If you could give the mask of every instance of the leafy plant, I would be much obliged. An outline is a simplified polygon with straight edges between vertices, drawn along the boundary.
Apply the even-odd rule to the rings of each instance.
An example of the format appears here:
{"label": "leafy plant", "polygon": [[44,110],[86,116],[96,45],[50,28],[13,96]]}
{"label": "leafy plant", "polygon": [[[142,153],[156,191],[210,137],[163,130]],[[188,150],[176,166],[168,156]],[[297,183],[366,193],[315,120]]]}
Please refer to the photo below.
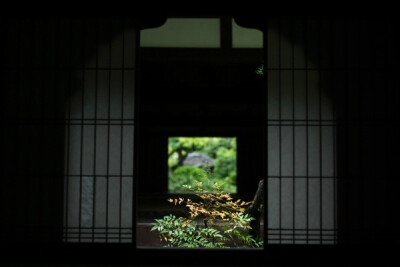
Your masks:
{"label": "leafy plant", "polygon": [[218,177],[219,181],[223,183],[223,190],[226,192],[236,192],[236,150],[229,149],[225,147],[220,147],[216,153],[217,155],[215,164],[214,177]]}
{"label": "leafy plant", "polygon": [[207,174],[206,173],[203,169],[193,166],[186,165],[188,166],[183,166],[177,167],[173,173],[171,173],[169,180],[169,190],[175,192],[183,192],[188,190],[182,185],[189,184],[194,180],[202,181]]}
{"label": "leafy plant", "polygon": [[263,76],[264,74],[264,64],[261,64],[259,68],[257,68],[256,73],[258,75]]}
{"label": "leafy plant", "polygon": [[178,217],[171,214],[160,219],[156,219],[151,230],[159,232],[160,241],[164,243],[166,247],[182,247],[193,248],[197,247],[214,248],[245,247],[260,247],[264,243],[260,239],[249,234],[250,226],[250,222],[255,219],[245,213],[246,207],[252,203],[239,200],[233,200],[229,193],[225,193],[222,188],[222,184],[211,182],[207,179],[208,186],[211,190],[205,190],[205,186],[203,182],[195,181],[195,188],[189,185],[185,186],[188,190],[194,191],[200,200],[196,201],[189,199],[180,198],[176,199],[169,199],[168,201],[176,205],[184,205],[188,210],[188,218]]}

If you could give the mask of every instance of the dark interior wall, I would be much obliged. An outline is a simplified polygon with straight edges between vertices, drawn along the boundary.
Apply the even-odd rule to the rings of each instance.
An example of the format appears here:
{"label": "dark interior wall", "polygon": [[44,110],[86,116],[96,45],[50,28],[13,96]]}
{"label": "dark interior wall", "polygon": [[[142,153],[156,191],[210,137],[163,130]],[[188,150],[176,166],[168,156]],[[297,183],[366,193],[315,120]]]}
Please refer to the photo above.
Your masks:
{"label": "dark interior wall", "polygon": [[140,130],[140,157],[138,166],[140,179],[138,188],[139,192],[167,192],[168,179],[167,164],[167,144],[168,136],[230,136],[237,137],[238,155],[238,174],[237,178],[238,192],[242,194],[254,194],[259,180],[263,177],[262,158],[263,149],[262,142],[262,88],[263,78],[255,72],[262,62],[262,49],[229,49],[185,48],[181,49],[167,48],[140,48],[140,67],[141,71],[140,88],[138,94]]}
{"label": "dark interior wall", "polygon": [[[345,20],[337,19],[332,21],[329,28],[323,28],[322,37],[327,29],[330,33],[330,45],[317,49],[310,49],[310,59],[316,62],[321,62],[321,67],[326,69],[325,77],[321,78],[321,83],[328,83],[335,103],[336,123],[337,165],[338,187],[338,213],[339,241],[345,243],[367,243],[392,242],[400,237],[395,233],[395,228],[398,222],[392,211],[398,201],[395,197],[398,181],[392,178],[396,176],[396,171],[393,167],[398,157],[396,152],[399,148],[397,139],[399,106],[398,84],[393,79],[398,71],[395,63],[398,59],[398,50],[396,49],[398,29],[394,26],[394,22],[390,20],[355,19]],[[321,36],[321,28],[309,29],[308,33],[315,36]]]}
{"label": "dark interior wall", "polygon": [[[64,35],[57,39],[55,34],[57,26],[61,27],[66,26],[42,21],[17,19],[7,21],[2,26],[3,47],[1,57],[2,71],[2,117],[4,121],[2,140],[2,170],[2,180],[3,184],[1,188],[2,204],[1,236],[7,240],[57,240],[61,234],[62,212],[58,207],[62,205],[63,191],[62,187],[64,156],[63,145],[64,127],[54,122],[64,119],[65,100],[67,96],[68,80],[68,72],[53,67],[57,64],[62,64],[64,58],[55,49],[55,42],[65,42],[68,36]],[[53,90],[57,86],[60,90]]]}
{"label": "dark interior wall", "polygon": [[168,165],[166,164],[168,161],[168,137],[162,134],[143,133],[142,139],[141,137],[138,150],[141,155],[145,155],[139,161],[142,172],[140,177],[143,177],[138,180],[138,190],[139,192],[148,196],[155,193],[166,193],[168,189]]}
{"label": "dark interior wall", "polygon": [[[171,132],[171,135],[165,133],[159,134],[148,132],[143,132],[143,136],[139,145],[139,150],[142,156],[140,166],[142,179],[138,181],[139,196],[141,194],[148,196],[152,194],[163,194],[167,192],[168,186],[168,155],[167,151],[168,145],[168,136],[174,136],[173,132],[181,136],[185,136],[185,131],[177,131]],[[251,199],[254,195],[254,193],[257,188],[257,182],[261,179],[263,170],[262,159],[262,133],[238,134],[233,132],[234,135],[229,135],[229,131],[227,136],[234,136],[237,138],[237,179],[238,193],[246,199]],[[223,136],[228,132],[211,131],[207,136]],[[194,136],[200,136],[198,134]]]}
{"label": "dark interior wall", "polygon": [[399,183],[395,167],[398,160],[397,152],[399,148],[398,134],[399,130],[399,85],[395,78],[398,72],[397,62],[399,58],[398,46],[398,29],[394,25],[392,20],[351,20],[338,24],[342,29],[343,55],[341,63],[345,71],[337,75],[343,85],[337,91],[336,99],[343,101],[337,103],[338,117],[338,160],[340,175],[340,187],[343,191],[339,199],[340,213],[339,224],[342,230],[344,242],[351,243],[358,242],[365,243],[394,242],[400,238],[395,232],[399,222],[394,212],[399,200],[396,193]]}
{"label": "dark interior wall", "polygon": [[[397,228],[399,224],[396,214],[398,202],[398,188],[397,172],[399,144],[399,85],[397,78],[399,73],[398,64],[399,54],[397,37],[399,33],[394,20],[365,21],[353,20],[333,20],[332,39],[328,48],[334,68],[329,65],[326,69],[331,70],[328,83],[333,85],[338,119],[337,131],[339,195],[339,225],[343,242],[393,243],[398,241]],[[2,156],[8,160],[2,162],[1,208],[3,215],[1,222],[2,236],[11,239],[17,237],[43,240],[46,236],[53,240],[58,240],[62,223],[60,207],[63,192],[62,187],[63,164],[60,159],[63,158],[64,126],[59,127],[52,123],[54,118],[64,119],[63,95],[67,94],[69,75],[61,69],[54,67],[63,62],[76,62],[77,66],[81,66],[80,43],[73,47],[77,50],[77,55],[73,57],[55,51],[65,51],[61,48],[54,49],[54,31],[57,24],[39,20],[11,20],[2,25],[3,38],[1,59],[3,70],[1,76],[1,86],[10,90],[2,90],[2,115],[5,122],[2,134]],[[61,34],[58,41],[61,46],[71,40],[68,34]],[[63,89],[56,93],[49,89],[53,83],[57,83]],[[49,234],[39,233],[28,229],[33,226],[38,226]],[[30,90],[33,86],[23,85],[32,83],[43,89],[38,91]],[[28,34],[18,35],[20,28],[24,31],[35,27],[36,31],[27,30]],[[31,33],[36,36],[34,45],[28,40]],[[79,23],[74,26],[74,32],[80,32]],[[56,229],[56,236],[51,234],[49,229]]]}

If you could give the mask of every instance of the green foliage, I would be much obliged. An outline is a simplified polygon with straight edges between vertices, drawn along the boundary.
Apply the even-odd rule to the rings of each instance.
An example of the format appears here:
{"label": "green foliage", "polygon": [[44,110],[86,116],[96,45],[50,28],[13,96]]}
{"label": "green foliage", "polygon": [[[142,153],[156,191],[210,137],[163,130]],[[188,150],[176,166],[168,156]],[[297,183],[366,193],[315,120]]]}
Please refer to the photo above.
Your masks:
{"label": "green foliage", "polygon": [[236,138],[204,137],[171,137],[169,140],[168,150],[169,184],[169,192],[181,192],[188,191],[181,186],[184,185],[194,185],[193,180],[203,181],[206,176],[204,172],[199,171],[199,169],[208,172],[204,168],[183,166],[183,161],[189,153],[195,152],[199,152],[215,159],[215,165],[213,168],[213,175],[208,175],[210,180],[225,184],[223,188],[226,192],[235,193],[236,191]]}
{"label": "green foliage", "polygon": [[171,173],[169,179],[169,190],[175,192],[182,192],[187,191],[185,187],[182,186],[186,184],[191,184],[194,180],[203,181],[206,176],[207,176],[206,172],[202,169],[194,166],[180,166],[182,167],[177,167],[174,172]]}
{"label": "green foliage", "polygon": [[264,64],[261,64],[259,68],[256,70],[256,74],[262,76],[264,75]]}
{"label": "green foliage", "polygon": [[197,222],[185,219],[181,217],[176,218],[173,214],[168,216],[164,216],[163,219],[156,219],[151,231],[157,230],[160,234],[160,241],[167,243],[165,247],[188,247],[186,248],[205,247],[213,248],[218,247],[226,247],[224,243],[227,239],[217,229],[209,228],[202,228],[198,227]]}
{"label": "green foliage", "polygon": [[222,147],[217,150],[217,156],[215,164],[214,176],[219,177],[218,180],[224,182],[224,191],[229,192],[236,192],[236,150],[229,149]]}
{"label": "green foliage", "polygon": [[[188,185],[184,186],[189,190],[194,191],[201,201],[195,203],[190,199],[186,199],[180,198],[167,200],[171,203],[178,205],[184,204],[188,210],[189,214],[188,218],[180,217],[173,215],[165,216],[161,219],[156,219],[151,230],[159,232],[160,241],[164,243],[166,247],[185,247],[192,248],[196,247],[215,248],[244,247],[259,247],[263,245],[263,241],[250,235],[248,231],[251,229],[250,222],[255,219],[245,213],[246,207],[252,203],[239,200],[234,201],[229,193],[224,192],[221,184],[214,183],[206,179],[205,181],[211,190],[205,189],[203,182],[195,181],[195,187]],[[205,223],[202,226],[201,222]]]}

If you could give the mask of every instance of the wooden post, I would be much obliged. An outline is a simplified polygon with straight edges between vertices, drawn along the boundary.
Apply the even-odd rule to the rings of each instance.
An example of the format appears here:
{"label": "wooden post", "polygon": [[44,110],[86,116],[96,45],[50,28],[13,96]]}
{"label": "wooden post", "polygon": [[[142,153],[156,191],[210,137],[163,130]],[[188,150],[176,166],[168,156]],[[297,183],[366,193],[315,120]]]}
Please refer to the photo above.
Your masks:
{"label": "wooden post", "polygon": [[256,219],[252,221],[251,220],[250,225],[252,228],[249,233],[255,237],[260,237],[260,221],[262,212],[260,210],[260,205],[264,203],[264,179],[263,179],[259,182],[257,190],[251,205],[248,208],[247,213],[252,217]]}

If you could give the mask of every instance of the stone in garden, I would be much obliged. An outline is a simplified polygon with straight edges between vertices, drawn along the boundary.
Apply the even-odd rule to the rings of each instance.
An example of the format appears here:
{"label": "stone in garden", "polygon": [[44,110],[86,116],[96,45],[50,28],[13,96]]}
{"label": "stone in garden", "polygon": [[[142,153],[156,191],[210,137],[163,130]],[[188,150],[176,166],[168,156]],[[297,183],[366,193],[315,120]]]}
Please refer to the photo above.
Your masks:
{"label": "stone in garden", "polygon": [[183,160],[183,165],[188,165],[198,167],[204,167],[208,166],[210,167],[214,166],[215,161],[216,160],[204,154],[197,152],[191,152],[193,153],[188,153],[188,154],[184,161]]}

